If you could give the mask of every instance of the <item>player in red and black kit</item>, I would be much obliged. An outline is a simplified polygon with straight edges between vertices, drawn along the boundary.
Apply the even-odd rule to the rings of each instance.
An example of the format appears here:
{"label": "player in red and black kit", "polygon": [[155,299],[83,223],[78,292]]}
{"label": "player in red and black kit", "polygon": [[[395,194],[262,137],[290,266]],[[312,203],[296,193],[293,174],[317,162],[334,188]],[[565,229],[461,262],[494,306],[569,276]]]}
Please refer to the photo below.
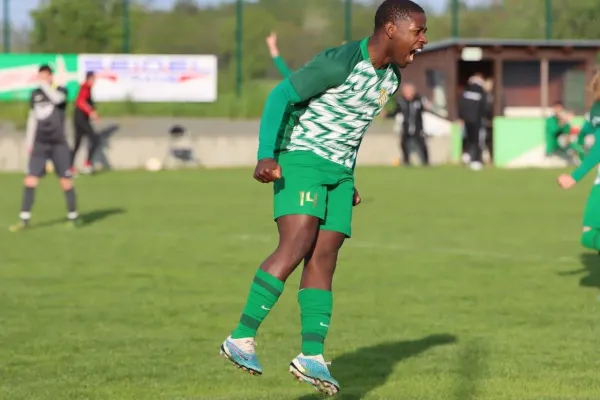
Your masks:
{"label": "player in red and black kit", "polygon": [[95,122],[99,120],[98,114],[94,106],[91,93],[95,80],[95,76],[93,72],[87,72],[85,81],[81,86],[75,103],[74,124],[75,138],[71,162],[72,173],[75,173],[74,163],[76,154],[81,144],[83,137],[87,137],[88,143],[88,155],[84,165],[83,173],[93,173],[92,156],[100,143],[100,139],[92,127],[91,121]]}

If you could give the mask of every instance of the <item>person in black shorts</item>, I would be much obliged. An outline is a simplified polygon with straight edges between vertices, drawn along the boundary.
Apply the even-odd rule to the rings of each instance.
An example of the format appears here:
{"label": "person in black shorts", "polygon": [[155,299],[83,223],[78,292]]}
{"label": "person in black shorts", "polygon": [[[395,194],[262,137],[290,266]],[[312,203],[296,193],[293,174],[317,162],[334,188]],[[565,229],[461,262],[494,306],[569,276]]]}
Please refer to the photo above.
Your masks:
{"label": "person in black shorts", "polygon": [[394,112],[386,116],[390,117],[394,117],[399,114],[403,117],[401,126],[399,130],[401,132],[400,143],[403,164],[406,166],[411,166],[410,157],[410,145],[412,141],[415,145],[420,153],[421,161],[424,166],[429,166],[429,155],[426,136],[424,129],[423,116],[423,111],[431,111],[431,107],[429,101],[423,96],[416,92],[416,87],[411,83],[404,83],[401,88],[401,95],[396,98],[396,108]]}
{"label": "person in black shorts", "polygon": [[481,132],[482,124],[487,112],[487,94],[485,88],[485,82],[483,74],[478,72],[473,75],[468,81],[458,103],[458,116],[464,128],[465,136],[464,144],[469,155],[470,164],[470,168],[475,171],[479,171],[483,168],[482,159]]}
{"label": "person in black shorts", "polygon": [[27,146],[30,156],[24,184],[24,191],[19,223],[10,227],[10,231],[15,232],[28,227],[35,195],[35,190],[39,181],[46,173],[46,161],[51,159],[55,171],[59,178],[60,185],[64,193],[68,211],[67,220],[71,226],[77,226],[79,221],[76,205],[76,196],[70,171],[71,163],[71,152],[67,142],[65,131],[65,116],[67,104],[67,91],[65,87],[54,85],[53,80],[53,71],[49,66],[44,65],[39,68],[39,78],[40,86],[32,91],[30,102],[30,110],[27,125]]}
{"label": "person in black shorts", "polygon": [[74,123],[75,138],[71,161],[72,165],[71,173],[75,175],[75,170],[74,165],[76,154],[80,147],[83,138],[86,137],[88,144],[88,152],[82,172],[86,174],[90,174],[94,173],[92,161],[93,156],[100,143],[100,137],[94,130],[91,121],[97,122],[99,118],[92,99],[92,88],[95,82],[95,76],[93,72],[87,72],[85,81],[81,86],[75,102]]}

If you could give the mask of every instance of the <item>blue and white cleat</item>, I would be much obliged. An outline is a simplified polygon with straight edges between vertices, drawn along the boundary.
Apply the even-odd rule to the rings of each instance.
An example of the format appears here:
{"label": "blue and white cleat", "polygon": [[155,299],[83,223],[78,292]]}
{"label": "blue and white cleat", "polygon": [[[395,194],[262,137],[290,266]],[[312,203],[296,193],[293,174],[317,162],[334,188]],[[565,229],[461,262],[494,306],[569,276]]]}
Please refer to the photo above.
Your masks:
{"label": "blue and white cleat", "polygon": [[220,354],[233,363],[238,368],[251,374],[257,376],[262,374],[262,368],[255,353],[255,342],[253,338],[247,338],[233,339],[229,336],[222,344],[220,350]]}
{"label": "blue and white cleat", "polygon": [[327,366],[330,363],[326,363],[322,355],[314,356],[306,356],[301,354],[291,361],[289,368],[290,373],[294,375],[297,380],[311,384],[316,390],[326,395],[333,396],[339,392],[340,388],[339,384],[331,375]]}

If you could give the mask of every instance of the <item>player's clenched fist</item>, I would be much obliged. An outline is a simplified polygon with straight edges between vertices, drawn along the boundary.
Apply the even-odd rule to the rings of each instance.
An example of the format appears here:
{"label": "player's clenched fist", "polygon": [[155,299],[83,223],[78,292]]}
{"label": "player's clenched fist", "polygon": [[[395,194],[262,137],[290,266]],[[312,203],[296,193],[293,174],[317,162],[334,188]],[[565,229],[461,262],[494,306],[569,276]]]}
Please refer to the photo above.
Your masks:
{"label": "player's clenched fist", "polygon": [[274,181],[280,179],[282,175],[280,166],[275,159],[270,158],[266,158],[258,161],[257,165],[254,172],[254,179],[255,179],[262,183],[269,183]]}
{"label": "player's clenched fist", "polygon": [[576,183],[575,179],[571,176],[571,175],[565,174],[559,176],[557,180],[559,185],[564,189],[569,189],[575,185]]}
{"label": "player's clenched fist", "polygon": [[353,202],[353,206],[356,206],[360,204],[362,200],[357,189],[355,187],[354,189]]}

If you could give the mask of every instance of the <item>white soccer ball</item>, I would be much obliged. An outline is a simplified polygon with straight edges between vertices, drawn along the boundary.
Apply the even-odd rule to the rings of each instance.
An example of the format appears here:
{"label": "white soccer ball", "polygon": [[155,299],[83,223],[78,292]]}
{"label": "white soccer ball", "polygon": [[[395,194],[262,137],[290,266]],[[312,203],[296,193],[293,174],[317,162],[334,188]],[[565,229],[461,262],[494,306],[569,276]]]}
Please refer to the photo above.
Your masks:
{"label": "white soccer ball", "polygon": [[146,164],[146,168],[148,171],[155,172],[161,170],[163,167],[161,160],[157,158],[151,158],[147,160]]}

